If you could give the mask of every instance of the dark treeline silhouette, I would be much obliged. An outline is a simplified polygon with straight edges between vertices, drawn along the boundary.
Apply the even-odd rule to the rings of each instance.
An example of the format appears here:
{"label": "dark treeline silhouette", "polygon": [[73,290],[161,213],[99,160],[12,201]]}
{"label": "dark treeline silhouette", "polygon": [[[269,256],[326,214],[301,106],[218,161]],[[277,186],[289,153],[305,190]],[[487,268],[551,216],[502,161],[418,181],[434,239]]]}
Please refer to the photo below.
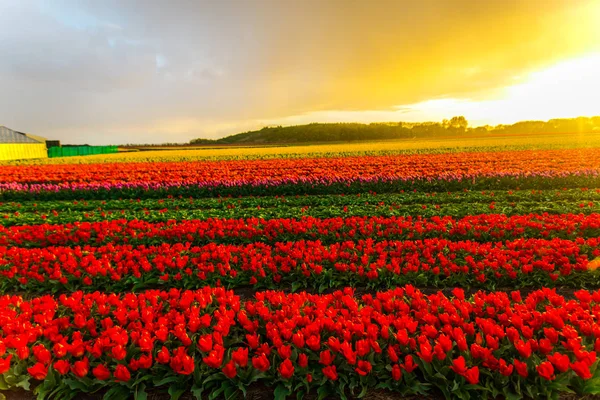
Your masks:
{"label": "dark treeline silhouette", "polygon": [[405,122],[373,123],[368,124],[356,123],[313,123],[305,125],[266,127],[259,130],[241,133],[214,140],[201,138],[192,140],[189,144],[240,144],[332,142],[424,138],[444,137],[451,136],[524,134],[557,133],[600,132],[600,116],[592,117],[582,117],[566,119],[554,119],[547,121],[522,121],[511,125],[483,126],[471,128],[464,117],[460,116],[440,122],[409,123]]}

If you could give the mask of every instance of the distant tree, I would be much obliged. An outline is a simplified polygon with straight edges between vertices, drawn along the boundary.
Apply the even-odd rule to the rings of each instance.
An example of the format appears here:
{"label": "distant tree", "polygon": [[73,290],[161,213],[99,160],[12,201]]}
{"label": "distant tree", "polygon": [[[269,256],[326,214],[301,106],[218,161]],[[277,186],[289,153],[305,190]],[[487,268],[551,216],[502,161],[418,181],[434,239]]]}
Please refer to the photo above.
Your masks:
{"label": "distant tree", "polygon": [[193,144],[191,145],[198,144],[213,144],[217,143],[217,141],[213,139],[198,138],[190,141],[189,144]]}
{"label": "distant tree", "polygon": [[465,131],[468,127],[468,122],[464,116],[454,116],[456,117],[451,118],[449,122],[450,127],[461,130]]}

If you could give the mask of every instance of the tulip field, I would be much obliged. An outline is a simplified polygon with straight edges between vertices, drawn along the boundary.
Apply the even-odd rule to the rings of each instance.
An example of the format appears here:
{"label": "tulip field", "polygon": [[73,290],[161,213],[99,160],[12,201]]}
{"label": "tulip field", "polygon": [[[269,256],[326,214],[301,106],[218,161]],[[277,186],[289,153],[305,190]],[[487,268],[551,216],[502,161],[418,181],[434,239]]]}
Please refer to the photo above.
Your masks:
{"label": "tulip field", "polygon": [[269,398],[349,399],[377,395],[384,398],[534,399],[600,395],[600,148],[524,149],[474,149],[470,151],[309,155],[223,159],[127,159],[80,163],[25,163],[0,165],[0,399],[156,398],[238,399],[258,389]]}

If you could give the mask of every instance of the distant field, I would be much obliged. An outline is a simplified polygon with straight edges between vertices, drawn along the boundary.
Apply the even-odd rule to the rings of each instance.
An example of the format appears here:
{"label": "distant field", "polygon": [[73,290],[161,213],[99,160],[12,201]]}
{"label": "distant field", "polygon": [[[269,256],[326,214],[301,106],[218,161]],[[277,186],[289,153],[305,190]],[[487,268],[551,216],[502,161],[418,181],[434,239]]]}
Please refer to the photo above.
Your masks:
{"label": "distant field", "polygon": [[173,149],[165,147],[150,150],[130,151],[115,154],[5,162],[3,164],[64,164],[128,162],[169,161],[184,161],[222,159],[241,159],[291,157],[322,157],[372,154],[425,153],[516,150],[521,149],[547,149],[600,147],[600,133],[584,133],[580,134],[550,134],[460,137],[431,138],[365,142],[291,145],[281,146],[266,145],[260,146],[192,146]]}

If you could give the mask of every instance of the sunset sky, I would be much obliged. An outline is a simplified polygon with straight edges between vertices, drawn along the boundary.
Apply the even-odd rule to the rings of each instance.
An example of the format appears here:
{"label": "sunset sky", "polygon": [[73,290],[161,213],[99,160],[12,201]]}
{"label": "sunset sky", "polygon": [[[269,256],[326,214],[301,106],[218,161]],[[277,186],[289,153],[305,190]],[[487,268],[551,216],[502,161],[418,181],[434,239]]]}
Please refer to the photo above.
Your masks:
{"label": "sunset sky", "polygon": [[0,0],[0,125],[70,143],[100,144],[182,142],[199,137],[215,138],[268,125],[319,122],[429,121],[463,115],[474,125],[512,123],[518,120],[600,115],[600,0],[419,0],[297,0],[158,1],[154,0],[50,1]]}

